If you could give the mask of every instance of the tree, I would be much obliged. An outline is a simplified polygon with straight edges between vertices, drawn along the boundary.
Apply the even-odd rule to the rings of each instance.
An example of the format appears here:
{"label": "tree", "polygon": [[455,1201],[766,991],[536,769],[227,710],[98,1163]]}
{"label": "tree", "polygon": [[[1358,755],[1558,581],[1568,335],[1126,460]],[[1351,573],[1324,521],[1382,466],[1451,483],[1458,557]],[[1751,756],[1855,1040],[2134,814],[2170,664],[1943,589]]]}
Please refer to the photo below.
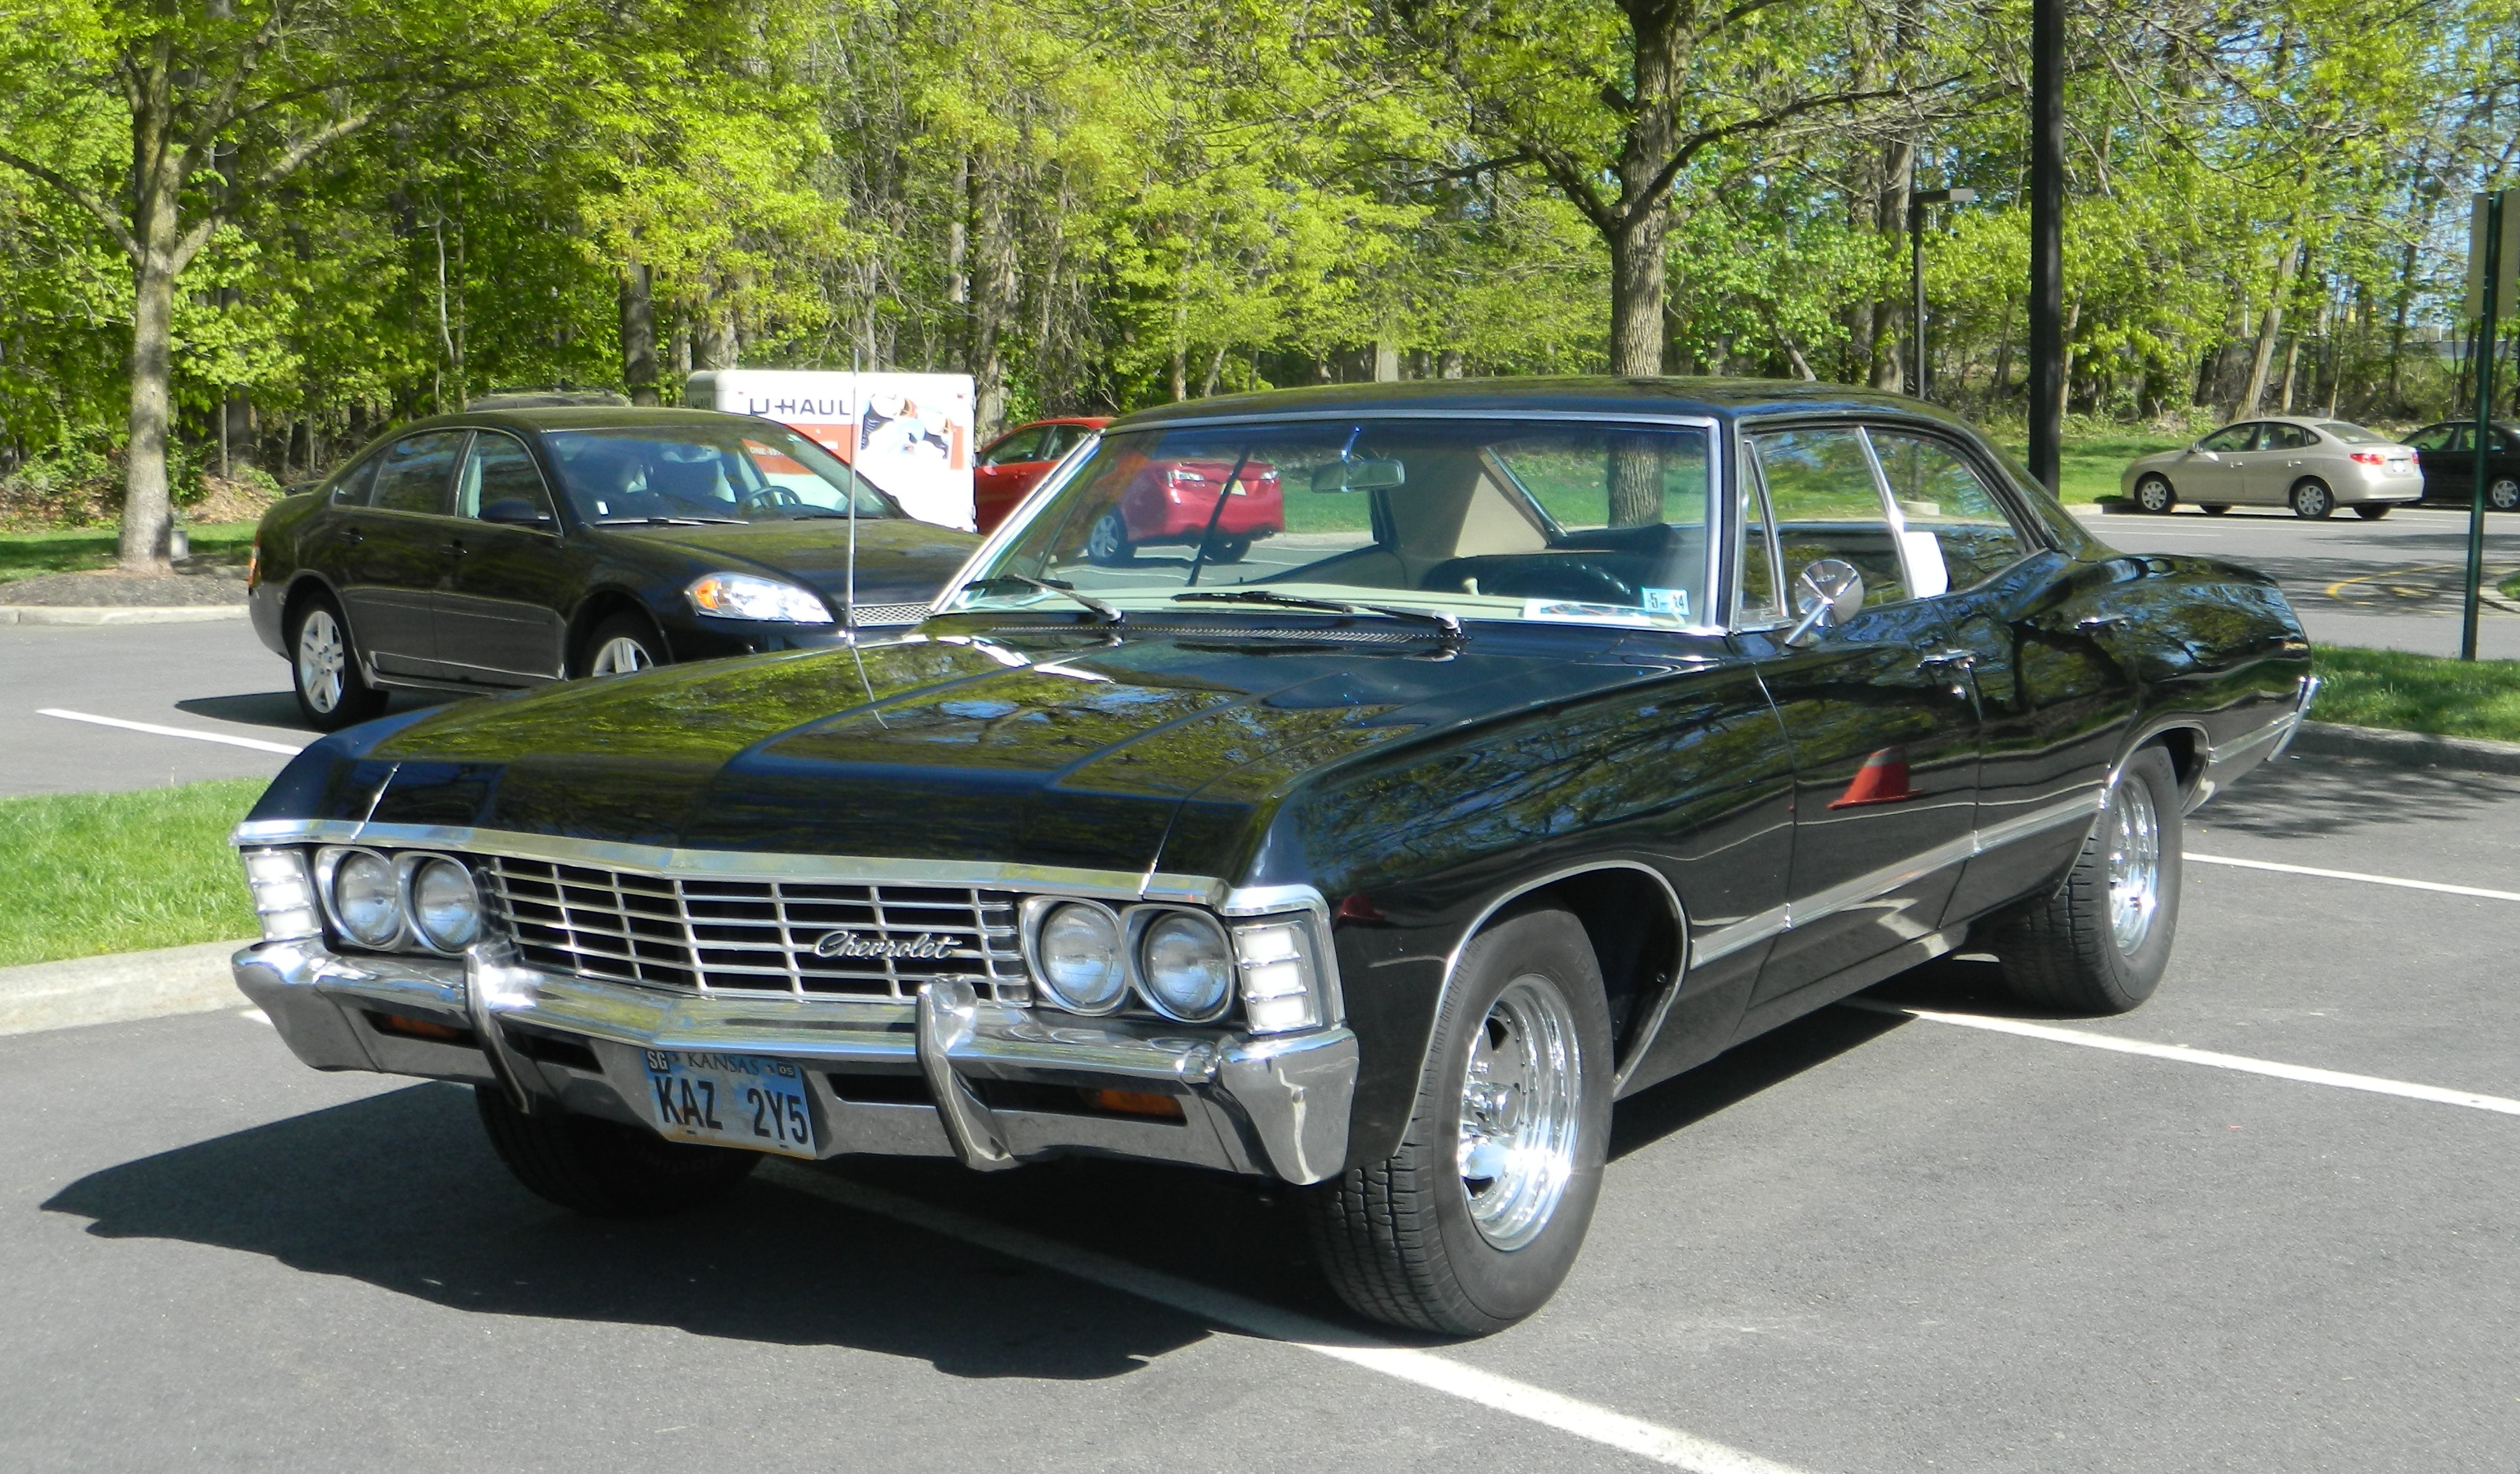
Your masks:
{"label": "tree", "polygon": [[[462,91],[519,82],[519,55],[567,26],[565,13],[511,0],[441,0],[422,5],[374,0],[158,0],[127,6],[105,0],[7,0],[0,4],[0,87],[16,95],[20,119],[38,121],[0,144],[0,162],[41,182],[88,213],[122,253],[131,274],[128,435],[119,563],[129,573],[166,569],[171,518],[167,459],[176,282],[219,230],[251,201],[380,120]],[[79,143],[107,127],[128,138],[128,154],[109,175]]]}

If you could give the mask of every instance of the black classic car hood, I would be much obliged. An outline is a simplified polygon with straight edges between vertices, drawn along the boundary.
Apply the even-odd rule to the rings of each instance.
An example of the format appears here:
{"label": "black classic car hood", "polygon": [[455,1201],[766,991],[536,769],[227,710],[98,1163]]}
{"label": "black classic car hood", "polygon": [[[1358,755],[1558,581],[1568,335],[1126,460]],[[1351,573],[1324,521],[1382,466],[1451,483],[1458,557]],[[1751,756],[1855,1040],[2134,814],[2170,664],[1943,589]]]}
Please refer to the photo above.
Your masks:
{"label": "black classic car hood", "polygon": [[257,807],[254,818],[331,817],[463,826],[698,849],[989,860],[1141,872],[1157,864],[1182,803],[1227,774],[1261,765],[1281,775],[1239,788],[1235,808],[1256,818],[1276,793],[1307,772],[1390,741],[1619,684],[1643,672],[1604,659],[1617,639],[1589,632],[1579,641],[1477,642],[1441,660],[1408,644],[1365,650],[1259,639],[1225,645],[1139,635],[1120,643],[934,639],[714,663],[458,706],[353,730],[309,749]]}
{"label": "black classic car hood", "polygon": [[[846,591],[850,529],[846,519],[815,519],[738,525],[671,526],[606,530],[645,544],[671,546],[735,571],[758,571],[807,584],[836,604]],[[856,595],[860,604],[929,602],[980,542],[977,536],[929,524],[900,519],[860,519],[856,525],[857,554]]]}

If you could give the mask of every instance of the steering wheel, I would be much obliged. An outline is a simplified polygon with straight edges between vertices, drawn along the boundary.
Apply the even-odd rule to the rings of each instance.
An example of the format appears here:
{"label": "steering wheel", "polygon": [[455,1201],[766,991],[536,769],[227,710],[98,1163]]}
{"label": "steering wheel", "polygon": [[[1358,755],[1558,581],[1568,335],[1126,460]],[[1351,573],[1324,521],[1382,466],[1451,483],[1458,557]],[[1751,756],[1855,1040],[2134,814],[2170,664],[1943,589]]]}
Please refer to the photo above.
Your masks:
{"label": "steering wheel", "polygon": [[804,506],[803,500],[792,488],[778,484],[771,484],[741,497],[737,504],[739,510],[753,510],[772,507],[787,508]]}
{"label": "steering wheel", "polygon": [[[1642,600],[1637,588],[1607,569],[1585,561],[1571,560],[1549,569],[1540,582],[1552,586],[1547,597],[1614,604],[1625,607],[1641,606]],[[1559,591],[1560,582],[1579,586],[1589,584],[1594,592],[1569,594]]]}

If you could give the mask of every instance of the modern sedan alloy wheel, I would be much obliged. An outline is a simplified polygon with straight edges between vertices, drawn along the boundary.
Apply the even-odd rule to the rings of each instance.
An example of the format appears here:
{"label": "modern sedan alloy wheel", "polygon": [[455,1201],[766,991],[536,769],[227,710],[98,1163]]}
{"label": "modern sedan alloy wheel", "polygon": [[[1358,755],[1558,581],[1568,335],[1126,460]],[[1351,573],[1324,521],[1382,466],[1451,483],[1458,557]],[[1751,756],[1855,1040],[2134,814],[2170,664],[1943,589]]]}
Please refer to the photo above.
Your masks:
{"label": "modern sedan alloy wheel", "polygon": [[2014,993],[2030,1006],[2074,1014],[2119,1014],[2137,1007],[2154,992],[2168,962],[2175,935],[2182,878],[2181,794],[2173,765],[2163,748],[2147,747],[2131,757],[2108,791],[2106,802],[2063,886],[1991,928],[1990,941]]}
{"label": "modern sedan alloy wheel", "polygon": [[2296,517],[2305,520],[2323,520],[2330,516],[2336,507],[2335,497],[2328,486],[2317,480],[2305,480],[2293,487],[2289,496],[2289,504]]}
{"label": "modern sedan alloy wheel", "polygon": [[367,720],[384,711],[386,694],[369,685],[363,676],[343,620],[329,596],[317,594],[306,597],[293,614],[289,642],[292,655],[293,693],[303,720],[318,731],[333,731]]}
{"label": "modern sedan alloy wheel", "polygon": [[2148,475],[2139,481],[2134,489],[2134,501],[2138,510],[2148,514],[2159,515],[2169,513],[2175,504],[2176,496],[2171,484],[2161,476]]}
{"label": "modern sedan alloy wheel", "polygon": [[2501,476],[2489,483],[2485,499],[2488,507],[2493,510],[2506,512],[2520,510],[2520,480]]}
{"label": "modern sedan alloy wheel", "polygon": [[1492,922],[1464,947],[1439,1012],[1415,1105],[1398,1152],[1312,1188],[1309,1200],[1317,1253],[1333,1287],[1358,1313],[1395,1325],[1446,1334],[1485,1334],[1538,1311],[1563,1280],[1582,1245],[1598,1198],[1609,1122],[1612,1068],[1607,1013],[1598,965],[1582,924],[1562,909],[1532,907]]}
{"label": "modern sedan alloy wheel", "polygon": [[1106,566],[1128,563],[1133,555],[1133,548],[1128,537],[1125,520],[1117,507],[1102,514],[1089,529],[1086,550],[1089,562]]}
{"label": "modern sedan alloy wheel", "polygon": [[581,673],[593,678],[633,673],[665,663],[665,652],[652,624],[635,614],[620,614],[606,620],[587,637],[579,663]]}

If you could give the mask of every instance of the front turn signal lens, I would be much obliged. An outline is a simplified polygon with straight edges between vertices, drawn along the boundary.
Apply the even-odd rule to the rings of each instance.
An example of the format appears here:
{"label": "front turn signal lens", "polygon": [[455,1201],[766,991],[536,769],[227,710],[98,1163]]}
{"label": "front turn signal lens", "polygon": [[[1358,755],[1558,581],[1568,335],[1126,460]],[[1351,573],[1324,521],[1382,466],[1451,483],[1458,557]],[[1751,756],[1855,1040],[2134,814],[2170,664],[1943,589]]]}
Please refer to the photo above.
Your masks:
{"label": "front turn signal lens", "polygon": [[1286,1033],[1321,1027],[1326,1015],[1310,926],[1301,918],[1281,918],[1262,923],[1241,925],[1235,928],[1235,942],[1246,1020],[1252,1033],[1260,1034]]}

